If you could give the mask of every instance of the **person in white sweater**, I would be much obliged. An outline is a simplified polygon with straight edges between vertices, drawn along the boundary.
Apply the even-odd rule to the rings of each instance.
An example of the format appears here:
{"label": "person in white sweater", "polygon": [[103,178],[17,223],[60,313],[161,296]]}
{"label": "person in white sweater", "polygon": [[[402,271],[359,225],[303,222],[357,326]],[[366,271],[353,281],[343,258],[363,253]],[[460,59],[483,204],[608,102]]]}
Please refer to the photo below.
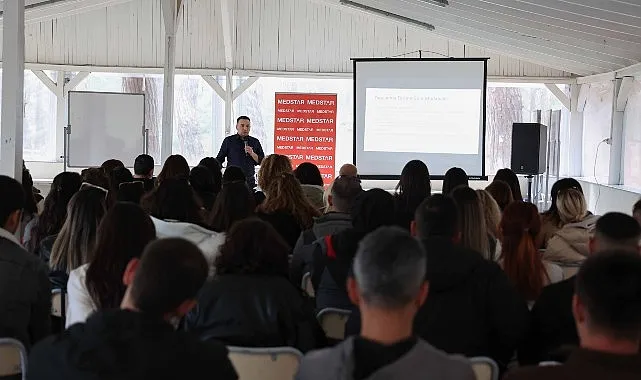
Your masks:
{"label": "person in white sweater", "polygon": [[119,307],[126,290],[122,280],[123,272],[131,259],[140,257],[148,243],[156,239],[156,230],[151,219],[139,206],[129,203],[118,203],[109,210],[98,227],[96,245],[90,262],[70,272],[67,288],[68,304],[66,318],[66,327],[83,322],[94,312],[100,309],[110,309]]}

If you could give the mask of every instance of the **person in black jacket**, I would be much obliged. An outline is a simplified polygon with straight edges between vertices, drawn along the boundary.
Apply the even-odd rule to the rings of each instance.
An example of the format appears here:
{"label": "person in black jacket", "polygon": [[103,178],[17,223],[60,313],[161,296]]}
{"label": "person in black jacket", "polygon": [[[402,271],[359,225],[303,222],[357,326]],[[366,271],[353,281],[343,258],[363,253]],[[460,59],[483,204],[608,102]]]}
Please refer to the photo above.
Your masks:
{"label": "person in black jacket", "polygon": [[184,326],[186,330],[198,336],[205,341],[218,341],[231,346],[254,347],[271,347],[290,346],[305,352],[325,345],[325,336],[313,313],[313,306],[301,290],[288,281],[288,259],[289,247],[272,226],[256,218],[249,218],[236,223],[227,234],[226,240],[215,263],[216,277],[205,285],[200,294],[197,307],[187,315]]}
{"label": "person in black jacket", "polygon": [[86,322],[74,325],[60,335],[48,338],[35,346],[29,358],[28,376],[30,380],[82,380],[105,379],[135,380],[140,379],[209,379],[236,380],[237,376],[224,346],[211,342],[201,342],[195,337],[181,331],[176,331],[172,325],[195,305],[195,296],[206,280],[208,273],[207,263],[202,253],[194,244],[181,239],[167,239],[153,242],[146,248],[141,259],[132,259],[123,276],[123,281],[128,287],[120,310],[99,311]]}
{"label": "person in black jacket", "polygon": [[[503,371],[526,335],[529,319],[526,302],[520,297],[498,265],[483,258],[479,253],[457,245],[460,236],[457,205],[451,197],[439,194],[427,199],[418,207],[411,231],[421,239],[426,250],[428,263],[426,275],[429,285],[429,296],[414,320],[415,333],[437,348],[453,354],[461,354],[468,357],[485,356],[493,358]],[[350,319],[348,334],[357,333],[360,328],[355,322],[359,315],[355,314]]]}

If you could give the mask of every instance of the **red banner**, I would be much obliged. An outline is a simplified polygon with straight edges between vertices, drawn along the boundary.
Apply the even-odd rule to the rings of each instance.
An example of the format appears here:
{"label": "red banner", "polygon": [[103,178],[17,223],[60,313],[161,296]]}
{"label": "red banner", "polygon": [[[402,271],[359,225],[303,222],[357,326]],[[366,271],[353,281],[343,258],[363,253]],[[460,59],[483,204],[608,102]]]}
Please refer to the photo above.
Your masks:
{"label": "red banner", "polygon": [[326,184],[332,183],[335,173],[337,94],[332,94],[277,93],[275,93],[275,120],[274,149],[275,153],[288,156],[291,160],[294,168],[304,162],[311,162],[318,166]]}

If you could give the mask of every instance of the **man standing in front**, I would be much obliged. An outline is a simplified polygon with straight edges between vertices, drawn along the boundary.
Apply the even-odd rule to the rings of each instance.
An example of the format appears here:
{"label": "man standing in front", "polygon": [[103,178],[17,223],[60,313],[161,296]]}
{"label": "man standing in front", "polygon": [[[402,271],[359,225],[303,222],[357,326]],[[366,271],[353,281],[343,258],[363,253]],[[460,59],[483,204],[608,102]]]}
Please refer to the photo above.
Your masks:
{"label": "man standing in front", "polygon": [[249,135],[251,128],[251,122],[249,117],[242,116],[238,118],[236,128],[238,133],[225,138],[218,154],[216,158],[222,165],[226,159],[229,166],[237,166],[241,168],[245,174],[249,187],[253,189],[256,185],[255,174],[255,166],[260,165],[265,155],[259,140]]}

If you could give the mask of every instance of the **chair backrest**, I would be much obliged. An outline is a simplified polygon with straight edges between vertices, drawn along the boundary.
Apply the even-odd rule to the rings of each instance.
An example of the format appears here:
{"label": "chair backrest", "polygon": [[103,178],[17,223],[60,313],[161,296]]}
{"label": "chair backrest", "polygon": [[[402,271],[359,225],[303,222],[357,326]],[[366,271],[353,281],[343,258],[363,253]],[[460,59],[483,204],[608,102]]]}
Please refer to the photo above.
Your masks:
{"label": "chair backrest", "polygon": [[288,347],[266,348],[258,348],[228,347],[229,351],[229,357],[238,375],[239,380],[287,380],[294,379],[302,356],[301,352],[293,348]]}
{"label": "chair backrest", "polygon": [[332,308],[327,308],[320,311],[317,318],[327,337],[334,340],[343,340],[345,337],[345,326],[352,311]]}
{"label": "chair backrest", "polygon": [[315,296],[315,291],[313,286],[312,283],[311,273],[308,272],[303,275],[301,287],[310,297],[314,298]]}
{"label": "chair backrest", "polygon": [[490,358],[486,357],[475,357],[470,359],[471,364],[477,380],[498,380],[499,374],[499,370],[498,366],[495,361]]}
{"label": "chair backrest", "polygon": [[16,339],[8,338],[0,338],[0,376],[13,376],[22,374],[22,380],[26,379],[27,357],[26,349],[23,344]]}

